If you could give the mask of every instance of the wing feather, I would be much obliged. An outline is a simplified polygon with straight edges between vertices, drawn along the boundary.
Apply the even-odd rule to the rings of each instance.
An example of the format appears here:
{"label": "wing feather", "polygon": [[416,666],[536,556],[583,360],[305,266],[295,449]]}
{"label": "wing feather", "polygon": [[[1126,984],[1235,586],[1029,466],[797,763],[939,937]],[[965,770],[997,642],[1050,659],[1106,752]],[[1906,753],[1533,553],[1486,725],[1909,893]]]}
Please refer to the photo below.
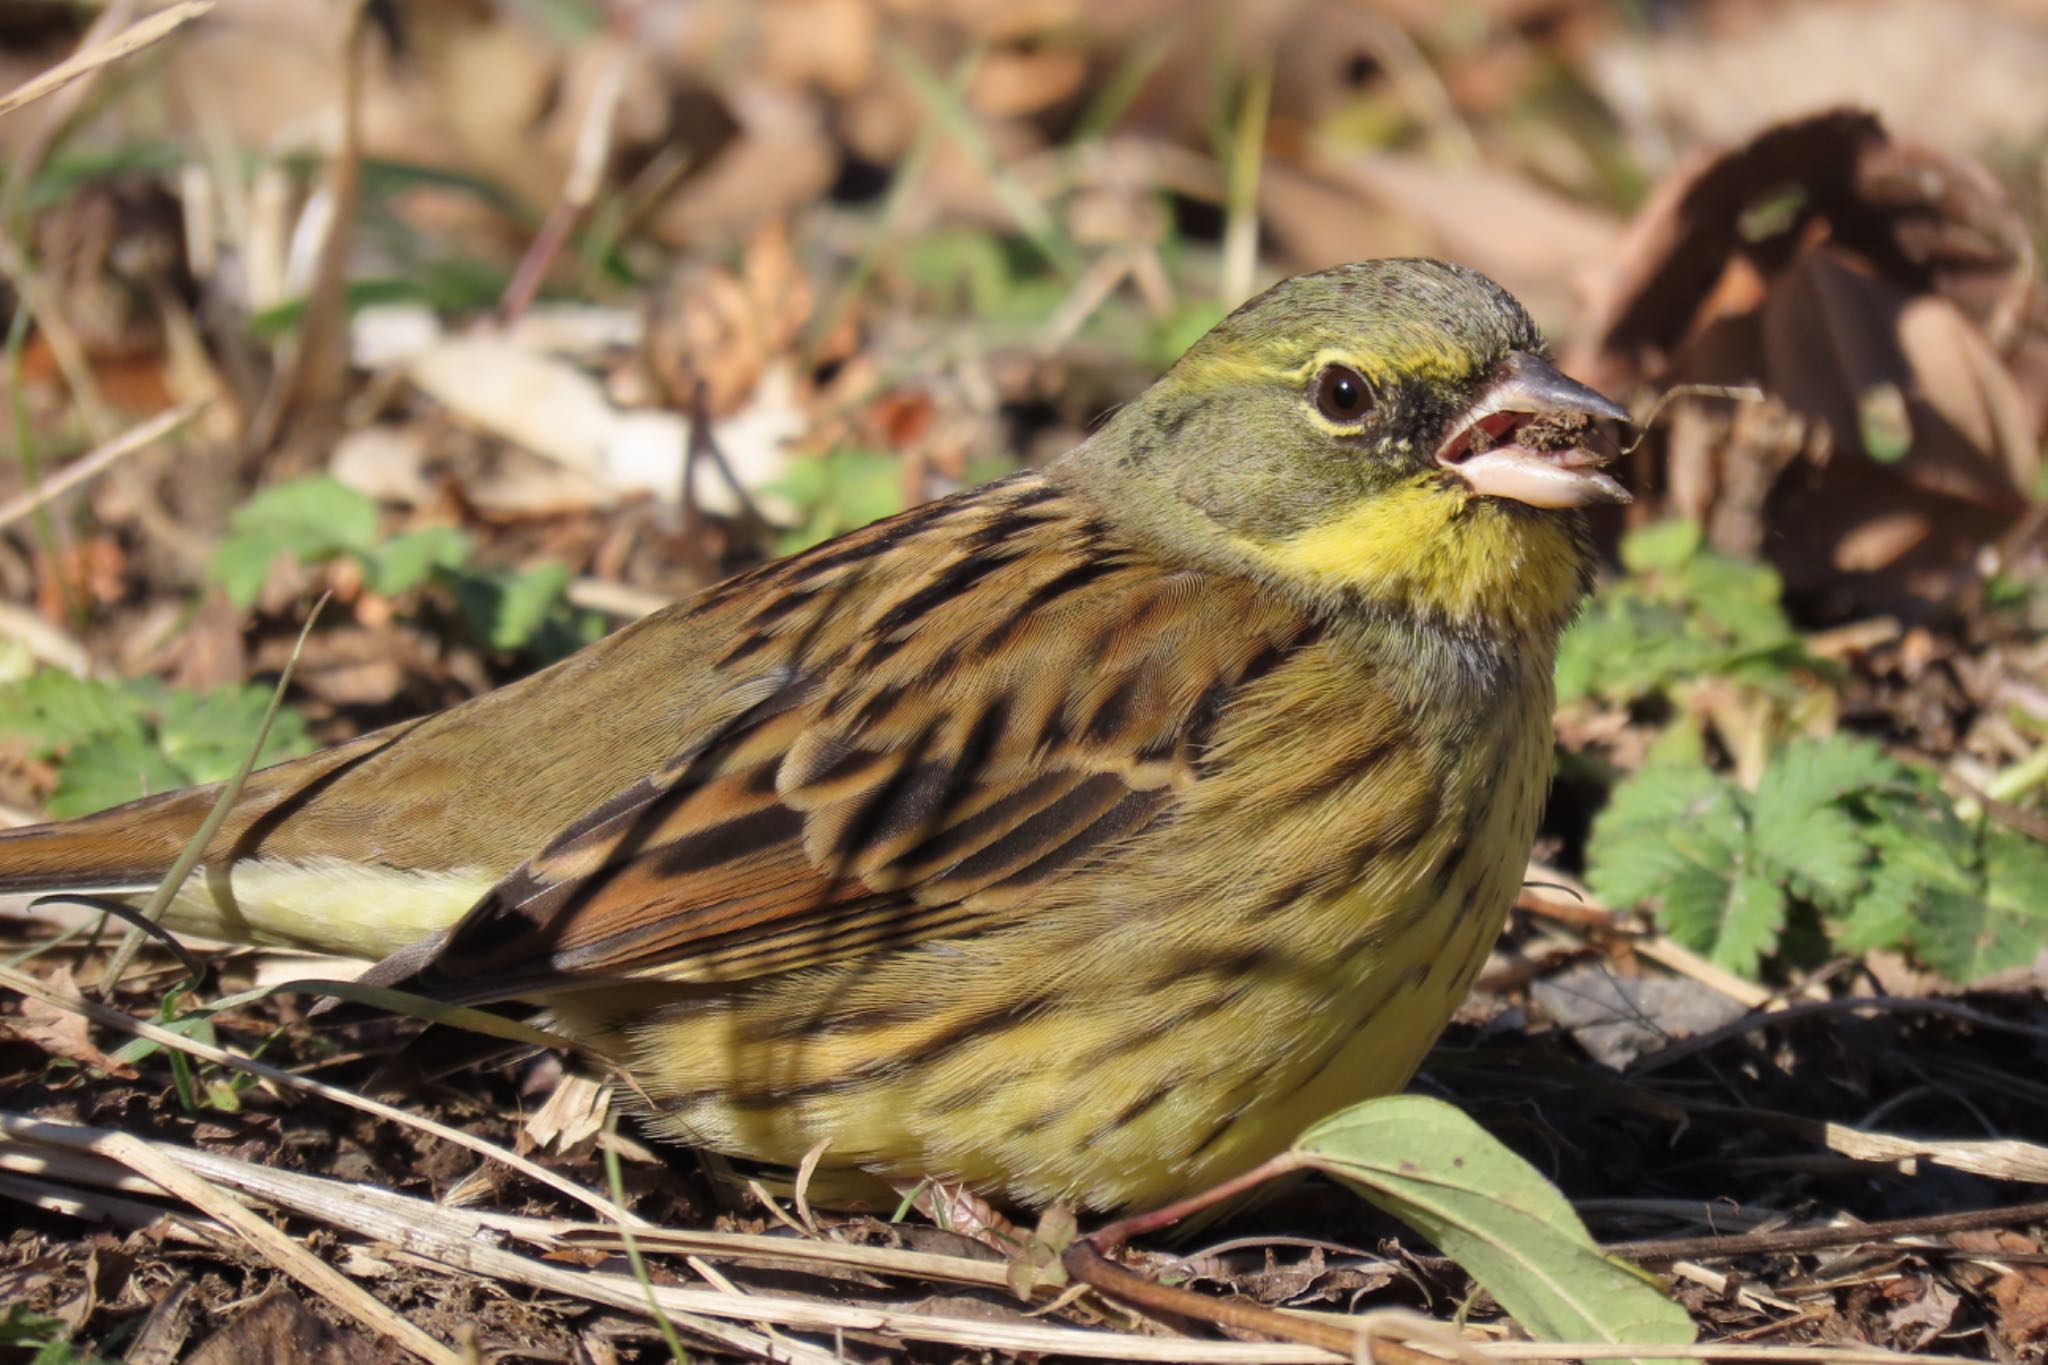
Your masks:
{"label": "wing feather", "polygon": [[766,669],[784,681],[766,701],[564,831],[489,893],[446,937],[422,984],[474,998],[544,991],[599,979],[732,980],[824,963],[881,946],[970,933],[1027,911],[1034,892],[1102,858],[1167,816],[1196,773],[1207,726],[1231,689],[1313,634],[1309,621],[1241,580],[1166,569],[1111,535],[1085,508],[1034,476],[937,504],[752,577],[705,608],[738,622],[722,654],[737,686]]}

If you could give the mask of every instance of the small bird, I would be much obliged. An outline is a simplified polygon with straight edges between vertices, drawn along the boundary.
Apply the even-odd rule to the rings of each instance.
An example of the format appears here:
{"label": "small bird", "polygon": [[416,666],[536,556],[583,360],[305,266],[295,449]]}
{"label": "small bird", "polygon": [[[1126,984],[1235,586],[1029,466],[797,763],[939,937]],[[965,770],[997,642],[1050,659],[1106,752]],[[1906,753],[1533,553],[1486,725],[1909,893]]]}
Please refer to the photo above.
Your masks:
{"label": "small bird", "polygon": [[[527,1001],[635,1077],[665,1134],[722,1153],[793,1167],[822,1142],[824,1169],[951,1182],[995,1202],[1139,1211],[1207,1187],[1277,1153],[1317,1117],[1404,1086],[1473,980],[1517,891],[1549,782],[1553,651],[1587,584],[1592,560],[1580,506],[1626,501],[1593,427],[1626,411],[1552,368],[1533,322],[1505,290],[1464,267],[1413,258],[1358,263],[1286,280],[1231,313],[1146,392],[1060,460],[931,502],[709,588],[509,687],[252,776],[166,919],[176,929],[384,960],[374,977],[457,1002]],[[0,891],[148,891],[197,832],[218,790],[198,788],[0,837]]]}

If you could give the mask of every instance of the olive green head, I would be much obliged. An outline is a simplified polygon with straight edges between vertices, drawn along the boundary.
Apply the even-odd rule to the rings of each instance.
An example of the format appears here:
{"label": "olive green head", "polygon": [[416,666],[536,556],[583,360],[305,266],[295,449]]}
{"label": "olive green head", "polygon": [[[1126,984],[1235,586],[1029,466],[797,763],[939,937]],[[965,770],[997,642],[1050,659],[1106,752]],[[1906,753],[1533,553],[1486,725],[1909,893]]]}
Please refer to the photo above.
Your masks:
{"label": "olive green head", "polygon": [[1359,262],[1286,280],[1240,307],[1193,346],[1151,390],[1120,413],[1073,457],[1152,529],[1186,550],[1206,548],[1309,593],[1375,597],[1470,623],[1475,618],[1552,635],[1567,620],[1585,571],[1580,506],[1628,500],[1593,441],[1595,418],[1626,419],[1625,410],[1553,369],[1534,323],[1513,296],[1477,272],[1428,258]]}

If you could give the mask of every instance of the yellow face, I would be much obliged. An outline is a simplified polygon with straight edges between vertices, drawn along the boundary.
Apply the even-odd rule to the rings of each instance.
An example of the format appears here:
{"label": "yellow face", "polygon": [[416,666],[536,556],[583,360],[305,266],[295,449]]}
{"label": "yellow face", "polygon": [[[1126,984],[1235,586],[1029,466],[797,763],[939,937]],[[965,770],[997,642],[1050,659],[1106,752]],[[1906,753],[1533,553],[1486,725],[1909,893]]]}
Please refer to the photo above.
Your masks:
{"label": "yellow face", "polygon": [[1291,587],[1320,596],[1361,597],[1441,617],[1447,624],[1544,635],[1561,628],[1580,592],[1586,559],[1579,508],[1628,496],[1601,468],[1607,458],[1593,440],[1594,419],[1626,419],[1624,410],[1552,368],[1533,324],[1510,296],[1479,275],[1438,261],[1372,261],[1289,280],[1241,308],[1198,343],[1154,390],[1104,430],[1100,458],[1122,462],[1170,493],[1179,541],[1215,539],[1237,559]]}

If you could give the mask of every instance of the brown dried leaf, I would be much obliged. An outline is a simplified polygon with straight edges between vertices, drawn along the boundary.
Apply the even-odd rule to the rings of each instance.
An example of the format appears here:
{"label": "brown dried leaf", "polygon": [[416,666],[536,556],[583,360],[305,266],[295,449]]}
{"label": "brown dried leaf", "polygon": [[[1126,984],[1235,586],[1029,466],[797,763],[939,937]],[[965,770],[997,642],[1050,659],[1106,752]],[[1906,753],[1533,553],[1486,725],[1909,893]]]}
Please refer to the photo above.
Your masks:
{"label": "brown dried leaf", "polygon": [[[2048,1266],[2033,1263],[2009,1264],[1990,1281],[1988,1292],[1998,1310],[2002,1339],[2017,1346],[2048,1337]],[[1959,1249],[1983,1254],[1986,1259],[1996,1263],[2001,1253],[2018,1253],[2038,1257],[2044,1248],[2039,1241],[2012,1230],[1986,1230],[1958,1233],[1952,1240]]]}
{"label": "brown dried leaf", "polygon": [[701,382],[709,412],[722,417],[736,412],[754,392],[770,362],[790,356],[814,306],[814,291],[793,251],[786,222],[776,218],[757,229],[747,240],[739,275],[719,266],[691,265],[678,272],[657,304],[644,340],[647,364],[676,406],[689,407]]}
{"label": "brown dried leaf", "polygon": [[1950,1326],[1961,1299],[1957,1293],[1931,1276],[1915,1275],[1894,1280],[1884,1287],[1884,1297],[1896,1304],[1885,1313],[1886,1324],[1901,1338],[1896,1344],[1899,1349],[1917,1351],[1925,1347]]}
{"label": "brown dried leaf", "polygon": [[[138,1074],[135,1069],[111,1058],[92,1043],[89,1024],[83,1015],[33,998],[23,998],[18,1019],[0,1021],[0,1026],[16,1037],[37,1046],[50,1055],[123,1079],[134,1079]],[[57,993],[74,997],[80,994],[69,966],[60,966],[45,976],[46,983]]]}
{"label": "brown dried leaf", "polygon": [[[1484,165],[1451,167],[1423,156],[1398,153],[1357,153],[1318,143],[1307,151],[1296,176],[1261,175],[1261,210],[1300,265],[1309,269],[1403,248],[1462,261],[1502,282],[1540,317],[1559,317],[1577,307],[1578,276],[1591,264],[1612,257],[1621,229],[1607,214],[1570,201],[1513,172]],[[1311,196],[1301,179],[1325,192]]]}
{"label": "brown dried leaf", "polygon": [[2016,376],[2011,357],[2044,334],[2032,316],[2035,260],[2020,214],[1983,167],[1890,139],[1872,116],[1840,110],[1770,127],[1743,146],[1699,161],[1658,188],[1627,234],[1601,293],[1592,342],[1574,359],[1576,371],[1609,389],[1689,383],[1759,386],[1769,402],[1733,409],[1723,400],[1681,399],[1661,437],[1668,510],[1702,520],[1718,549],[1771,556],[1794,594],[1833,593],[1824,611],[1908,610],[1941,600],[1962,585],[1977,549],[2008,530],[2040,475],[2040,411]]}

